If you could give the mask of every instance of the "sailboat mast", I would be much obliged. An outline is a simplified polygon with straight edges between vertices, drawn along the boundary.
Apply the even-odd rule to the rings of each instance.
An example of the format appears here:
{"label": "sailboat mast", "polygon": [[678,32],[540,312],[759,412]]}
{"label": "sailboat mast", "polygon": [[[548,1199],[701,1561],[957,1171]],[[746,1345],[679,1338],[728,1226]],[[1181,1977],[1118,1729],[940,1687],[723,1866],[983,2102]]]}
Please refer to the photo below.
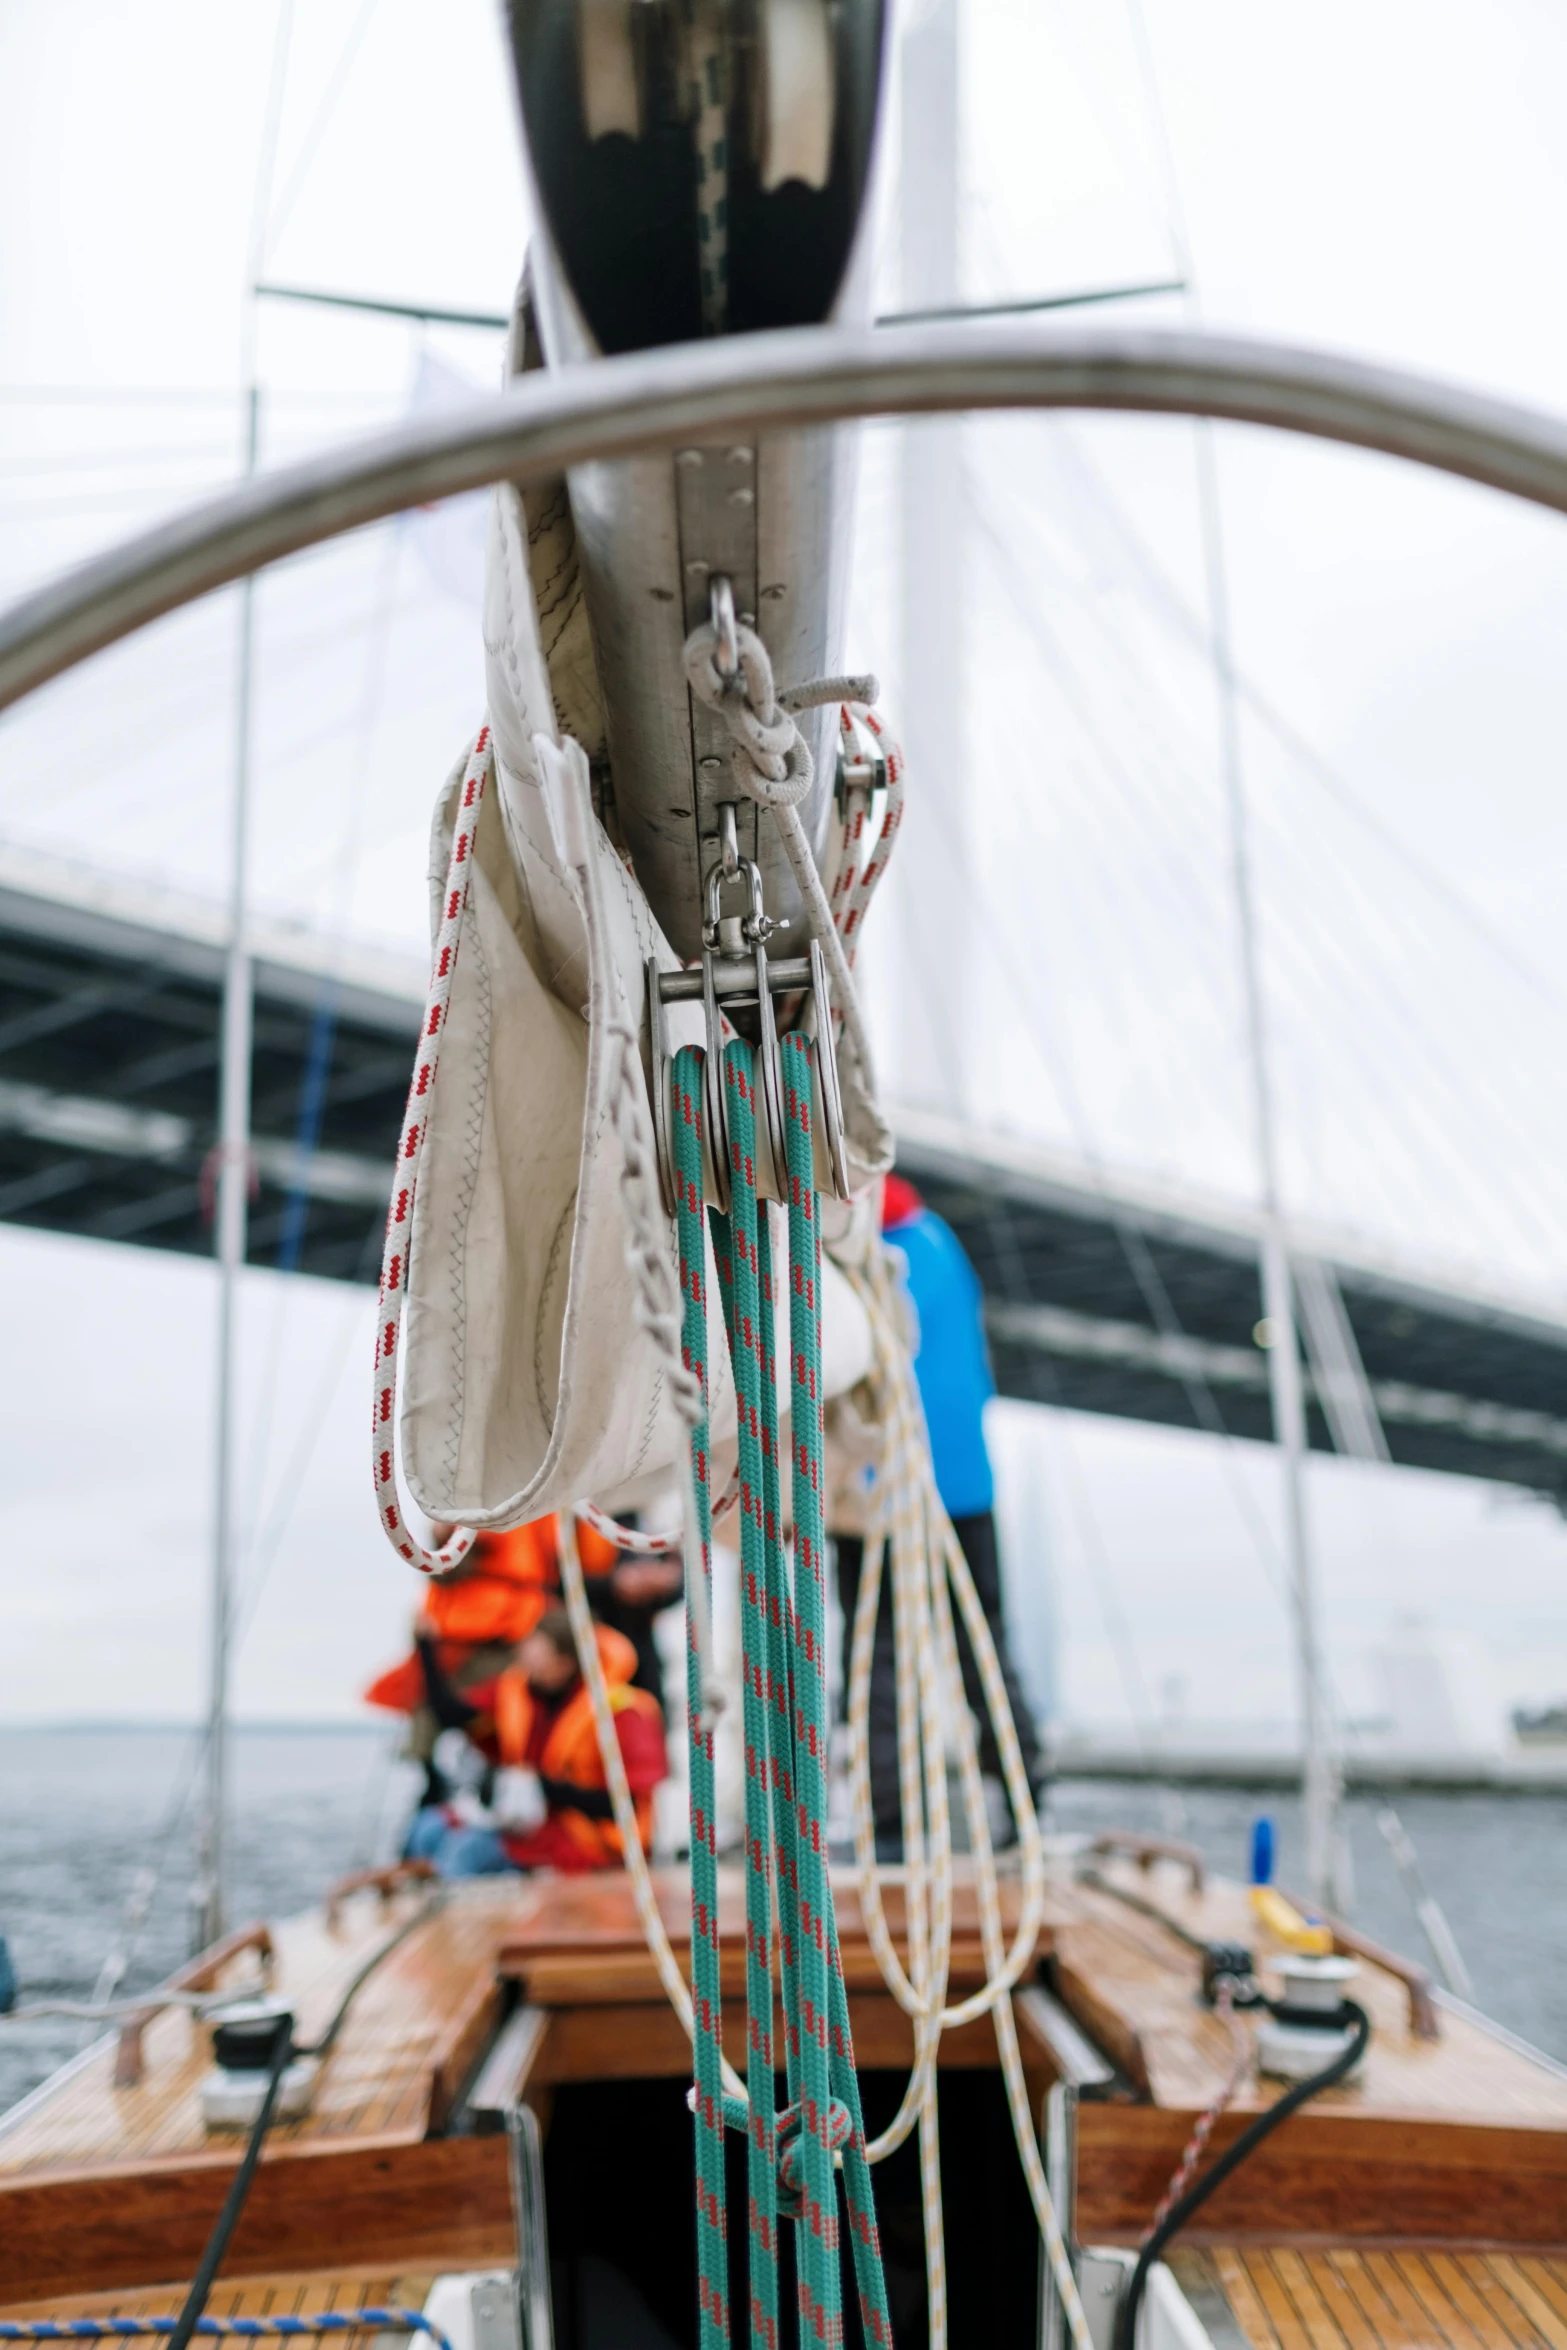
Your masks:
{"label": "sailboat mast", "polygon": [[[192,1940],[198,1949],[219,1938],[225,1925],[229,1754],[229,1695],[236,1546],[235,1487],[237,1350],[240,1277],[246,1254],[250,1137],[252,1033],[252,972],[248,941],[248,850],[256,580],[252,573],[241,582],[235,701],[234,779],[231,815],[228,935],[222,1009],[219,1141],[217,1146],[216,1215],[219,1285],[215,1411],[214,1486],[209,1607],[207,1719]],[[247,394],[246,474],[255,474],[259,450],[260,390],[252,381]]]}
{"label": "sailboat mast", "polygon": [[1276,1121],[1261,973],[1247,803],[1239,742],[1238,715],[1212,428],[1203,420],[1197,426],[1197,459],[1221,741],[1221,762],[1228,818],[1246,1025],[1250,1090],[1261,1188],[1262,1220],[1259,1261],[1272,1422],[1282,1470],[1287,1569],[1294,1626],[1299,1709],[1303,1746],[1302,1788],[1308,1889],[1313,1900],[1332,1906],[1337,1895],[1337,1815],[1342,1776],[1327,1689],[1315,1565],[1305,1497],[1307,1427],[1294,1289],[1279,1182]]}
{"label": "sailboat mast", "polygon": [[[900,841],[896,887],[897,961],[900,994],[898,1088],[901,1097],[958,1119],[965,1110],[968,944],[954,929],[964,921],[965,892],[954,887],[953,860],[966,854],[963,660],[965,538],[962,418],[947,416],[904,423],[901,446],[902,588],[902,741],[924,796],[942,801],[937,825],[908,824]],[[934,0],[905,20],[899,55],[902,126],[898,192],[901,235],[901,300],[907,312],[949,312],[959,301],[960,0]],[[938,977],[930,953],[935,938],[944,941]]]}

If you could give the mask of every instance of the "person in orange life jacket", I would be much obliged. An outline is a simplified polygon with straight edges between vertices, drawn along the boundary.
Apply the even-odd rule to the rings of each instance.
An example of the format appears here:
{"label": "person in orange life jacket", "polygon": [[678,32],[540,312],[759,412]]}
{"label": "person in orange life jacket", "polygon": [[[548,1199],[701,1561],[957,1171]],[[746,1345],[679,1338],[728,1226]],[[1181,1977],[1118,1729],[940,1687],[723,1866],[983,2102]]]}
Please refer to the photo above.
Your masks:
{"label": "person in orange life jacket", "polygon": [[594,1618],[623,1634],[633,1644],[637,1659],[632,1685],[645,1690],[664,1707],[663,1665],[655,1636],[655,1619],[684,1595],[683,1567],[678,1557],[632,1552],[619,1556],[611,1568],[587,1585]]}
{"label": "person in orange life jacket", "polygon": [[[902,1260],[905,1288],[918,1322],[914,1366],[930,1440],[937,1487],[969,1566],[1001,1666],[1029,1784],[1037,1803],[1047,1778],[1033,1718],[1011,1660],[1004,1615],[993,1501],[993,1477],[983,1428],[983,1408],[995,1389],[983,1331],[981,1286],[954,1232],[924,1204],[913,1185],[894,1173],[885,1178],[882,1217],[884,1235]],[[869,1705],[869,1737],[873,1812],[879,1858],[901,1859],[902,1834],[897,1755],[895,1664],[890,1589],[884,1576],[875,1632]],[[959,1616],[957,1638],[966,1698],[979,1723],[981,1768],[989,1776],[1000,1777],[1000,1760],[969,1638]],[[863,1561],[863,1540],[847,1533],[834,1536],[844,1623],[844,1681]]]}
{"label": "person in orange life jacket", "polygon": [[[578,1669],[570,1623],[563,1609],[551,1606],[490,1684],[470,1689],[463,1698],[432,1683],[429,1695],[443,1713],[465,1708],[464,1735],[495,1770],[488,1820],[450,1804],[427,1805],[417,1814],[406,1845],[407,1857],[429,1859],[443,1877],[461,1877],[543,1867],[575,1872],[621,1865],[624,1848],[613,1815],[588,1692]],[[595,1628],[619,1744],[644,1846],[651,1828],[651,1792],[667,1772],[662,1717],[656,1701],[630,1683],[636,1657],[631,1642],[606,1625]],[[523,1790],[533,1797],[530,1818]]]}
{"label": "person in orange life jacket", "polygon": [[[558,1525],[553,1514],[514,1529],[481,1533],[458,1566],[426,1583],[415,1627],[415,1649],[402,1663],[379,1676],[365,1692],[366,1702],[409,1717],[402,1755],[424,1767],[423,1808],[451,1800],[458,1781],[474,1778],[472,1769],[442,1767],[452,1742],[442,1745],[443,1734],[464,1725],[466,1706],[450,1702],[490,1683],[510,1660],[515,1646],[533,1630],[559,1592]],[[579,1550],[591,1592],[611,1575],[619,1560],[612,1546],[585,1526],[579,1529]],[[435,1527],[436,1544],[448,1538],[452,1528]],[[431,1697],[437,1680],[445,1693],[439,1705]]]}

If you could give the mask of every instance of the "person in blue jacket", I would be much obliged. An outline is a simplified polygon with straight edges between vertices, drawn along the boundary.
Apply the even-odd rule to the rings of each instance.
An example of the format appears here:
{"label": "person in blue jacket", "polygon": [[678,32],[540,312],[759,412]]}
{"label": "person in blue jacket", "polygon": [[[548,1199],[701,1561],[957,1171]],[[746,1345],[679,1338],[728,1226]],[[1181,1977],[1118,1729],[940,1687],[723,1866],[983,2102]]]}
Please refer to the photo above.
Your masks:
{"label": "person in blue jacket", "polygon": [[[887,1243],[902,1260],[905,1284],[917,1326],[914,1366],[929,1434],[937,1487],[969,1566],[1001,1665],[1029,1783],[1037,1803],[1043,1792],[1046,1775],[1034,1721],[1012,1663],[1005,1624],[994,1508],[994,1480],[983,1425],[984,1405],[995,1389],[983,1328],[981,1285],[951,1226],[927,1207],[912,1184],[894,1173],[885,1179],[882,1218]],[[894,1648],[889,1588],[883,1581],[873,1654],[869,1724],[872,1795],[879,1858],[901,1857],[901,1808],[898,1785]],[[960,1617],[956,1629],[966,1697],[980,1724],[980,1764],[985,1774],[1000,1777],[999,1756],[970,1642]],[[840,1600],[845,1618],[845,1650],[851,1634],[863,1560],[863,1542],[847,1534],[835,1536]]]}

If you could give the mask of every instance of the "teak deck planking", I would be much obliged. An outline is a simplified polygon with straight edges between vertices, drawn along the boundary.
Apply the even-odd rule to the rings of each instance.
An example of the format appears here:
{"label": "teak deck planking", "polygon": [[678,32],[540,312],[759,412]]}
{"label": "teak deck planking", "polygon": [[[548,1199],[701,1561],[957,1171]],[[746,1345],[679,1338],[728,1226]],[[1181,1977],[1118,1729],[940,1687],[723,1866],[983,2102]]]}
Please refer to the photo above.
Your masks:
{"label": "teak deck planking", "polygon": [[[1129,2048],[1134,2041],[1153,2103],[1171,2110],[1201,2110],[1213,2099],[1231,2067],[1230,2041],[1222,2020],[1198,2004],[1198,1956],[1159,1924],[1102,1892],[1081,1884],[1062,1891],[1074,1915],[1059,1915],[1051,1938],[1063,1996],[1075,2009],[1078,1990]],[[1523,2052],[1473,2018],[1445,2005],[1439,2010],[1441,2037],[1429,2042],[1411,2034],[1407,1989],[1382,1969],[1365,1962],[1350,1989],[1372,2015],[1373,2036],[1360,2079],[1313,2101],[1313,2111],[1451,2119],[1567,2130],[1567,2071]],[[1253,1948],[1266,1974],[1272,1954],[1258,1938],[1243,1887],[1212,1881],[1202,1895],[1192,1895],[1174,1869],[1162,1866],[1149,1877],[1125,1864],[1101,1872],[1163,1907],[1183,1928],[1207,1940],[1242,1941]],[[1275,2085],[1252,2083],[1235,2101],[1236,2111],[1257,2110],[1278,2094]],[[1137,2075],[1120,2050],[1110,2050],[1134,2079]]]}
{"label": "teak deck planking", "polygon": [[1250,2350],[1567,2350],[1567,2258],[1473,2250],[1304,2250],[1275,2245],[1178,2253],[1171,2265],[1209,2327],[1215,2293]]}
{"label": "teak deck planking", "polygon": [[[320,2075],[313,2110],[299,2121],[277,2126],[268,2145],[272,2160],[289,2147],[334,2140],[417,2141],[441,2121],[499,2006],[494,1963],[502,1922],[517,1913],[516,1890],[489,1885],[467,1889],[415,1929],[365,1984]],[[232,2133],[208,2134],[200,2114],[198,2084],[211,2063],[209,2036],[185,2010],[167,2010],[145,2030],[145,2078],[135,2087],[114,2087],[112,2039],[12,2128],[0,2131],[0,2189],[18,2176],[200,2154],[231,2165],[241,2141]],[[356,1969],[421,1906],[423,1895],[403,1894],[386,1904],[368,1893],[346,1903],[335,1933],[312,1911],[276,1928],[273,1987],[295,2006],[297,2037],[306,2042],[324,2029]],[[255,1962],[248,1955],[234,1962],[225,1986],[238,1992],[256,1987]]]}

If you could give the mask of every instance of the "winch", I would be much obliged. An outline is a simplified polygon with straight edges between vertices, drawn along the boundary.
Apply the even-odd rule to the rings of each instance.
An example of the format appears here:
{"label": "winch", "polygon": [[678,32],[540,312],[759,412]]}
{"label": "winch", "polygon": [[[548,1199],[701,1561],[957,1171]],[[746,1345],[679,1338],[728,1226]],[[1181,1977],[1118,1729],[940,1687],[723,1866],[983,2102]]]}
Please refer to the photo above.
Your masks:
{"label": "winch", "polygon": [[[206,2020],[213,2026],[213,2067],[199,2083],[203,2122],[209,2130],[247,2130],[257,2121],[278,2056],[280,2041],[293,2051],[294,2012],[282,2001],[265,1997],[237,2000],[208,2011]],[[274,2120],[295,2120],[309,2111],[320,2066],[315,2055],[290,2053],[283,2070],[274,2112]]]}
{"label": "winch", "polygon": [[[1258,2071],[1287,2080],[1303,2080],[1317,2074],[1353,2045],[1357,2033],[1358,2014],[1346,2010],[1347,1985],[1360,1973],[1357,1961],[1343,1956],[1289,1952],[1276,1962],[1284,1985],[1283,1996],[1271,2003],[1271,2014],[1257,2024],[1256,2053]],[[1345,2077],[1353,2078],[1363,2064],[1363,2056]]]}

